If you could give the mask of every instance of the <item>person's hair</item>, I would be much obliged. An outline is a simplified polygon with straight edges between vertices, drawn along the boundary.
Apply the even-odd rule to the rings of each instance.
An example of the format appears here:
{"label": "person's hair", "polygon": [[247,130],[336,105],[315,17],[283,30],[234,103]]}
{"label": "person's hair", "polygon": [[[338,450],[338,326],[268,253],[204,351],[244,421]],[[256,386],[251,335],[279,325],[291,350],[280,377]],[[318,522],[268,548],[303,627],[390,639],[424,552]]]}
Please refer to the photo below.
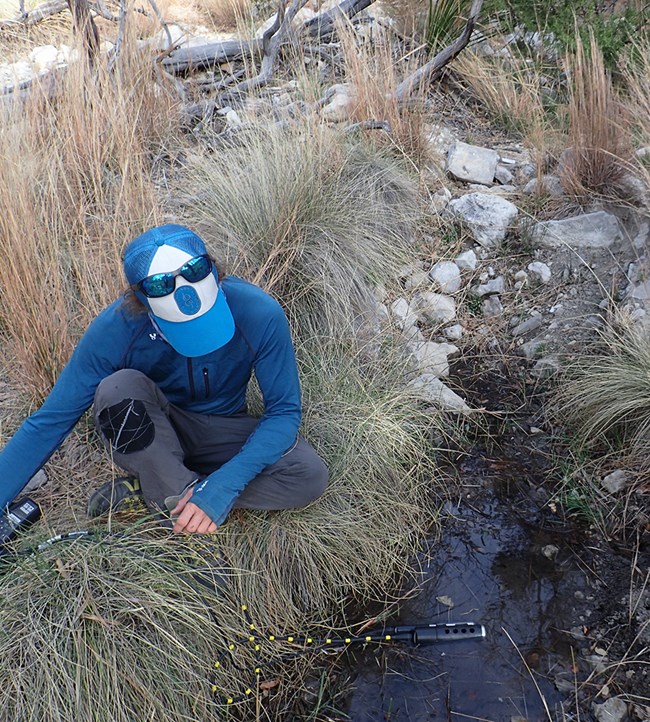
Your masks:
{"label": "person's hair", "polygon": [[[129,286],[123,292],[122,296],[124,308],[133,315],[136,315],[149,312],[146,306],[140,299],[135,292],[133,287]],[[221,281],[226,275],[225,270],[221,264],[211,257],[211,259],[217,270],[218,278]]]}

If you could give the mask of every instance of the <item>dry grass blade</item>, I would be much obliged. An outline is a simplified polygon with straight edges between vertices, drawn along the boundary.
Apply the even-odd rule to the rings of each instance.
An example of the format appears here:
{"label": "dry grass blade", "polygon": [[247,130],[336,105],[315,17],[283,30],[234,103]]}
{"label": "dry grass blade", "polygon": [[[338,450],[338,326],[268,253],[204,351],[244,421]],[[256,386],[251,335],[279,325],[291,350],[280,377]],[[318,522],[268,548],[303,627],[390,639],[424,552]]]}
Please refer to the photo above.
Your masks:
{"label": "dry grass blade", "polygon": [[43,398],[66,360],[76,339],[95,314],[117,296],[122,285],[118,261],[123,244],[158,218],[158,205],[151,177],[155,155],[163,150],[175,123],[171,99],[153,84],[148,60],[126,51],[114,76],[101,67],[92,72],[82,61],[70,66],[59,95],[54,101],[35,88],[25,107],[19,104],[4,122],[4,131],[0,136],[0,189],[6,201],[0,221],[0,250],[7,261],[0,270],[0,283],[3,298],[2,327],[12,342],[10,351],[20,372],[19,380],[34,398]]}
{"label": "dry grass blade", "polygon": [[570,82],[569,113],[569,137],[570,147],[564,154],[560,169],[560,175],[563,186],[568,193],[580,197],[595,193],[605,197],[615,197],[621,192],[620,183],[630,166],[631,146],[628,132],[629,124],[623,104],[617,96],[610,77],[604,66],[602,53],[592,33],[588,53],[582,43],[579,33],[576,33],[576,50],[573,56],[567,58],[566,64]]}

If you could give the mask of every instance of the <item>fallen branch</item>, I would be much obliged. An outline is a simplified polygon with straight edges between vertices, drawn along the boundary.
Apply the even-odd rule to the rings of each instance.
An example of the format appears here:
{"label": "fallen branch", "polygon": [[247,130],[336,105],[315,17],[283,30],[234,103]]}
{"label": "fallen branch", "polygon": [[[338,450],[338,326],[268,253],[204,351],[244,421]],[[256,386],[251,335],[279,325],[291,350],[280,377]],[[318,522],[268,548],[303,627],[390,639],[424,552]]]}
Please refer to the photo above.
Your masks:
{"label": "fallen branch", "polygon": [[281,45],[285,43],[293,20],[299,10],[306,4],[307,0],[294,0],[285,12],[284,0],[280,0],[274,23],[264,34],[262,39],[263,55],[260,71],[258,75],[242,82],[222,96],[221,101],[227,103],[231,98],[242,95],[266,85],[272,78]]}
{"label": "fallen branch", "polygon": [[472,34],[484,0],[474,0],[465,26],[462,32],[456,40],[437,54],[433,59],[418,69],[399,84],[395,92],[395,97],[398,101],[402,101],[417,90],[426,82],[432,82],[446,65],[458,55],[468,44]]}

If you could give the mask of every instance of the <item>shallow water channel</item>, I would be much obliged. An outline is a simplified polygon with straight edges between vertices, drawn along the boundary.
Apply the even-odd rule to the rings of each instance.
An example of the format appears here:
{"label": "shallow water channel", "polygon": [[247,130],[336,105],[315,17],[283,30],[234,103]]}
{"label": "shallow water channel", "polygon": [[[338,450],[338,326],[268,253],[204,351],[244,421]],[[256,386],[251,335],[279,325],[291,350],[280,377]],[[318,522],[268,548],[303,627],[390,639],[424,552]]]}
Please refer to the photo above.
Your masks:
{"label": "shallow water channel", "polygon": [[591,599],[589,574],[574,551],[574,542],[565,528],[542,529],[536,519],[533,481],[523,478],[505,480],[489,459],[479,454],[470,456],[460,469],[464,485],[457,501],[444,509],[442,538],[430,542],[423,569],[423,584],[418,594],[400,605],[400,619],[391,619],[389,624],[412,624],[469,621],[485,626],[487,634],[484,640],[467,639],[416,647],[394,645],[355,652],[347,664],[352,686],[343,710],[353,722],[448,720],[488,720],[498,722],[563,720],[561,704],[571,693],[574,659],[569,629],[580,623],[582,610],[576,611],[576,599],[588,607]]}

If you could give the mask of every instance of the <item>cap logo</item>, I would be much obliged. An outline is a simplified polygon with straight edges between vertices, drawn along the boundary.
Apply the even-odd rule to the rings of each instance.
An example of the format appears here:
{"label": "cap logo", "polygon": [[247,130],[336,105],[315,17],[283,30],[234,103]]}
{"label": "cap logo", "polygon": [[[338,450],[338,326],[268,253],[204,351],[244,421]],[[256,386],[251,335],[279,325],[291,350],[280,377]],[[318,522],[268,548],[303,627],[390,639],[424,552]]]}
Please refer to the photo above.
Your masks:
{"label": "cap logo", "polygon": [[191,286],[184,285],[177,288],[174,293],[174,297],[179,310],[183,314],[190,316],[197,314],[201,307],[201,300],[195,289]]}

